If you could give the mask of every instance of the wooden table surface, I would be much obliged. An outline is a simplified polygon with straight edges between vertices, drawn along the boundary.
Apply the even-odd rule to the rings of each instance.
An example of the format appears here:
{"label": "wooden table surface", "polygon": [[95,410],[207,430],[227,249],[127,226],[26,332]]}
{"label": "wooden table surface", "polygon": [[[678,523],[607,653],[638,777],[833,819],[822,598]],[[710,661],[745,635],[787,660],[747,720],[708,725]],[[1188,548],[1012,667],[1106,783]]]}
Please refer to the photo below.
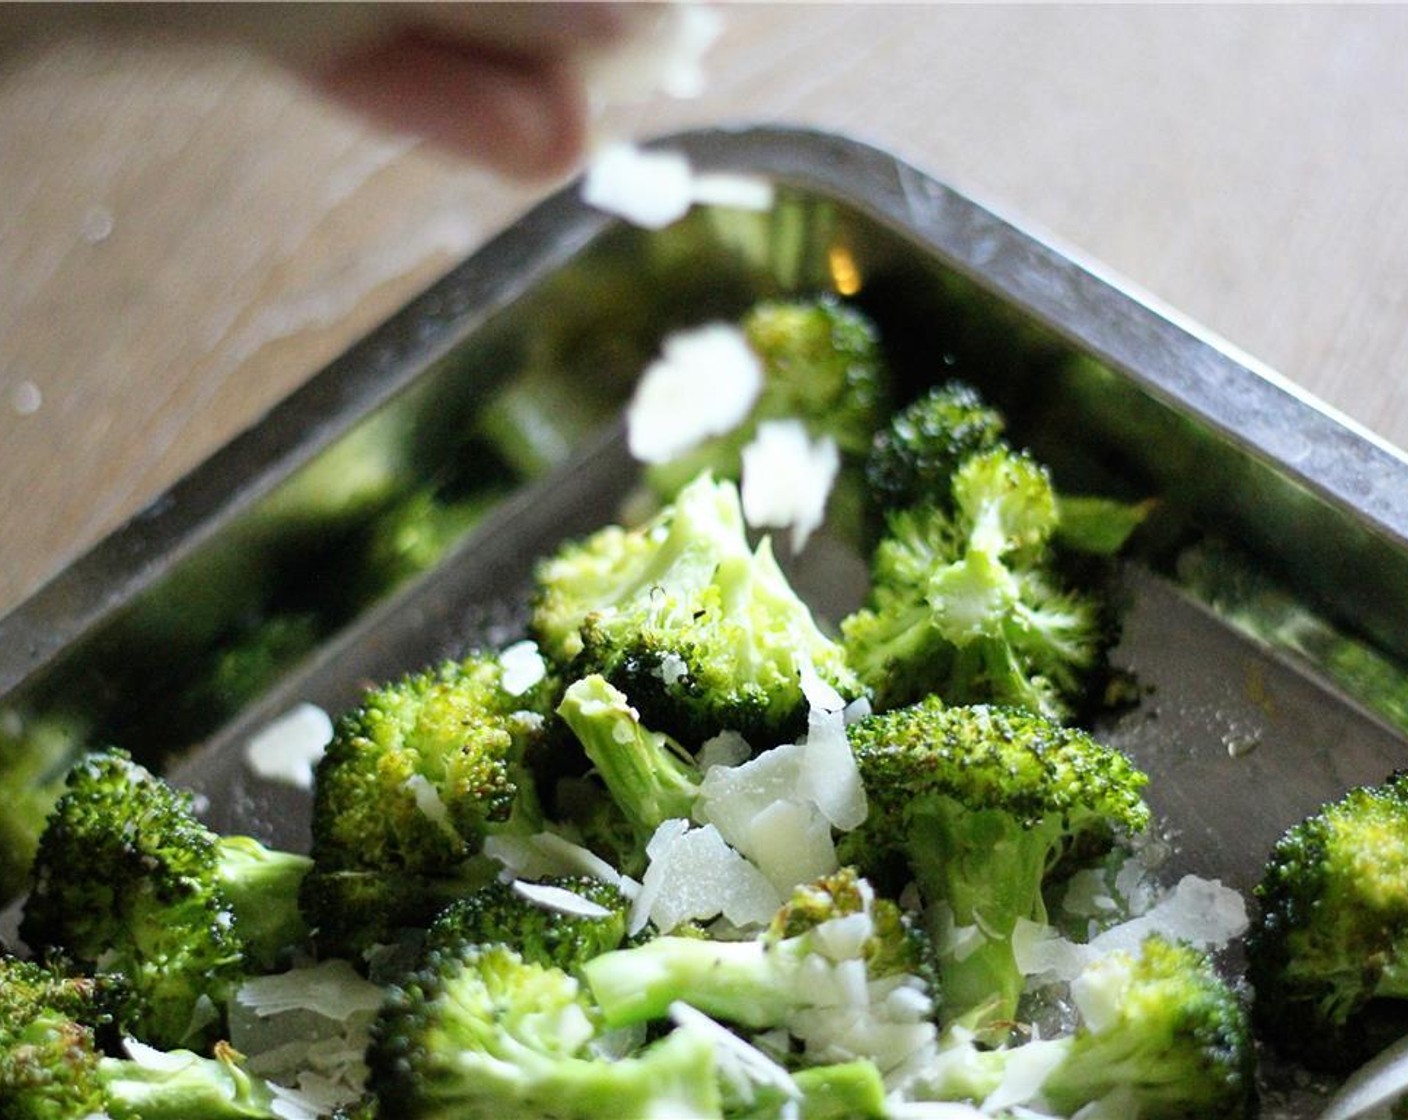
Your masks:
{"label": "wooden table surface", "polygon": [[[610,131],[643,138],[686,126],[745,121],[808,123],[878,143],[1028,227],[1091,258],[1238,346],[1386,440],[1408,446],[1408,7],[1006,6],[726,5],[724,36],[708,57],[705,95],[611,112]],[[376,132],[320,102],[268,61],[232,48],[80,40],[0,59],[0,613],[8,609],[424,286],[553,188],[507,183]]]}

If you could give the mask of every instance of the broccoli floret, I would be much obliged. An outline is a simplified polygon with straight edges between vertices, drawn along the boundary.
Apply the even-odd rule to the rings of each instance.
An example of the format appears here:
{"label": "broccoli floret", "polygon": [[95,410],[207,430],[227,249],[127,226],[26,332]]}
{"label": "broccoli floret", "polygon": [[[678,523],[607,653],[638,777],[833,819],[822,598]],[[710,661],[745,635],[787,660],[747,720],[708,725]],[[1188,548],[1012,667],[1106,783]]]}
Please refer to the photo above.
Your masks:
{"label": "broccoli floret", "polygon": [[1081,1021],[1065,1057],[1043,1081],[1042,1095],[1064,1114],[1114,1093],[1125,1093],[1133,1113],[1147,1120],[1239,1120],[1251,1114],[1254,1100],[1254,1050],[1247,1008],[1235,990],[1219,975],[1209,955],[1187,944],[1151,935],[1136,953],[1114,952],[1088,966],[1071,986]]}
{"label": "broccoli floret", "polygon": [[88,733],[84,719],[58,712],[33,715],[15,709],[0,709],[0,786],[6,793],[0,808],[0,906],[24,889],[45,819],[62,793],[66,773],[81,752]]}
{"label": "broccoli floret", "polygon": [[760,935],[744,940],[715,940],[667,935],[587,960],[581,971],[608,1027],[621,1027],[663,1019],[677,1001],[750,1032],[783,1028],[799,1041],[807,1065],[868,1059],[890,1078],[918,1061],[934,1041],[933,1005],[926,977],[930,974],[929,944],[892,902],[876,898],[869,884],[846,868],[798,891]]}
{"label": "broccoli floret", "polygon": [[800,684],[807,663],[849,700],[862,692],[838,645],[825,635],[781,572],[766,539],[753,551],[747,541],[737,487],[704,475],[685,488],[672,505],[638,528],[609,527],[567,545],[538,566],[532,629],[544,653],[576,679],[598,672],[630,698],[646,725],[693,746],[728,728],[757,745],[789,742],[804,730],[808,706]]}
{"label": "broccoli floret", "polygon": [[645,848],[660,824],[669,819],[688,819],[699,793],[701,776],[692,757],[669,736],[645,728],[625,695],[595,673],[568,686],[558,711],[582,745],[610,799],[628,823],[632,838],[628,848],[614,853],[619,869],[630,875],[640,875],[646,863]]}
{"label": "broccoli floret", "polygon": [[249,837],[220,837],[196,819],[192,797],[134,763],[125,751],[111,750],[92,754],[73,768],[42,836],[21,924],[21,937],[36,951],[64,953],[86,969],[123,976],[132,991],[123,1013],[123,1027],[159,1048],[198,1044],[215,1038],[227,997],[245,975],[273,968],[283,952],[304,942],[307,932],[297,903],[300,884],[311,863],[305,856],[270,849]]}
{"label": "broccoli floret", "polygon": [[1020,706],[1057,719],[1067,719],[1089,689],[1113,634],[1097,596],[1063,586],[1048,544],[1058,522],[1056,498],[1046,471],[1028,456],[1001,448],[968,457],[952,479],[954,512],[929,504],[893,511],[872,559],[872,585],[869,605],[842,621],[844,644],[849,661],[873,692],[876,709],[895,707],[936,692],[951,703],[996,703]]}
{"label": "broccoli floret", "polygon": [[1270,853],[1255,894],[1259,907],[1246,941],[1248,976],[1255,993],[1254,1012],[1257,1028],[1283,1053],[1313,1067],[1331,1071],[1349,1071],[1405,1032],[1408,1018],[1408,928],[1408,772],[1399,771],[1379,784],[1354,788],[1287,830]]}
{"label": "broccoli floret", "polygon": [[275,1090],[243,1068],[240,1057],[224,1043],[216,1043],[213,1059],[186,1050],[156,1051],[131,1043],[132,1058],[110,1058],[100,1048],[100,1036],[112,1025],[112,990],[103,978],[68,976],[33,962],[0,957],[0,1114],[10,1120],[74,1120],[101,1115],[116,1120],[235,1120],[275,1120]]}
{"label": "broccoli floret", "polygon": [[741,475],[742,450],[755,438],[760,422],[785,419],[803,421],[811,438],[830,437],[843,455],[858,458],[865,454],[884,418],[889,395],[889,377],[874,325],[864,313],[829,294],[809,299],[763,301],[751,308],[739,323],[744,337],[763,367],[760,393],[744,422],[724,435],[709,439],[666,463],[653,465],[647,475],[654,490],[668,500],[702,472],[737,481]]}
{"label": "broccoli floret", "polygon": [[315,772],[311,852],[320,870],[362,870],[437,873],[450,871],[480,850],[485,834],[503,830],[535,830],[542,820],[536,789],[524,756],[545,736],[544,721],[551,714],[557,687],[548,675],[521,693],[504,687],[504,672],[498,654],[475,652],[458,661],[448,661],[368,692],[359,707],[336,720],[334,736]]}
{"label": "broccoli floret", "polygon": [[1187,944],[1151,934],[1135,951],[1116,950],[1094,960],[1070,985],[1078,1020],[1073,1033],[1006,1048],[984,1049],[959,1031],[947,1038],[918,1096],[943,1100],[967,1100],[990,1107],[1027,1105],[1065,1117],[1099,1102],[1107,1109],[1100,1115],[1124,1115],[1147,1120],[1243,1120],[1253,1113],[1255,1052],[1247,1008],[1239,993],[1221,976],[1208,954]]}
{"label": "broccoli floret", "polygon": [[[511,946],[529,963],[556,967],[573,974],[589,959],[618,947],[625,938],[629,903],[615,885],[583,876],[559,876],[522,884],[497,881],[450,905],[435,918],[426,933],[425,952],[446,953],[462,945],[502,944]],[[566,892],[572,896],[555,905],[554,892]]]}
{"label": "broccoli floret", "polygon": [[526,1120],[550,1116],[563,1120],[660,1116],[718,1117],[723,1115],[712,1039],[702,1034],[679,1028],[635,1054],[614,1058],[592,1051],[600,1031],[578,981],[560,968],[528,962],[508,946],[490,944],[434,954],[410,982],[393,990],[374,1027],[368,1055],[371,1090],[387,1113],[410,1120],[445,1117]]}
{"label": "broccoli floret", "polygon": [[302,881],[299,904],[309,924],[312,941],[320,957],[342,957],[362,967],[378,947],[397,945],[409,934],[418,937],[443,909],[492,882],[502,868],[488,857],[473,856],[452,868],[428,874],[391,869],[324,868],[315,864]]}
{"label": "broccoli floret", "polygon": [[967,457],[1003,446],[1004,417],[986,403],[975,388],[963,382],[952,381],[928,391],[892,416],[888,425],[878,432],[864,468],[871,502],[883,511],[932,504],[948,512],[952,509],[951,479]]}
{"label": "broccoli floret", "polygon": [[925,907],[925,923],[939,950],[941,1004],[946,1020],[977,1030],[1000,1032],[1014,1015],[1025,982],[1012,953],[1011,935],[1019,918],[1046,921],[1042,887],[1058,865],[1105,851],[1116,834],[1146,828],[1150,813],[1140,794],[1148,779],[1125,756],[1076,729],[1062,727],[1032,712],[988,706],[946,707],[933,696],[917,704],[868,717],[849,726],[847,733],[869,801],[868,819],[838,843],[838,857],[881,879],[898,864],[917,885]]}

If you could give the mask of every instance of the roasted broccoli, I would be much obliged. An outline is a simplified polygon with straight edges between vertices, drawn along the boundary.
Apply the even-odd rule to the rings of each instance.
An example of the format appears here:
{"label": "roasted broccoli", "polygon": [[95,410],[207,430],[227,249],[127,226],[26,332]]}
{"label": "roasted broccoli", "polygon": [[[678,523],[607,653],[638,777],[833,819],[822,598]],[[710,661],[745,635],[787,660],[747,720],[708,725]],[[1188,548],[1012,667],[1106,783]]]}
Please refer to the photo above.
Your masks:
{"label": "roasted broccoli", "polygon": [[877,429],[883,424],[889,393],[889,377],[874,325],[864,313],[829,294],[810,299],[766,300],[755,304],[739,322],[745,339],[761,365],[762,377],[758,396],[744,421],[730,432],[708,439],[667,462],[652,465],[647,475],[655,491],[670,500],[701,472],[737,481],[742,471],[742,450],[756,436],[759,424],[774,420],[801,420],[812,439],[830,437],[841,453],[858,459],[866,454]]}
{"label": "roasted broccoli", "polygon": [[827,637],[784,577],[766,540],[754,550],[748,544],[736,486],[704,474],[685,488],[674,503],[637,529],[611,526],[565,546],[538,566],[532,630],[540,646],[569,679],[599,673],[630,698],[646,725],[694,747],[726,728],[736,731],[757,747],[790,741],[805,728],[808,706],[800,684],[807,665],[849,700],[862,692],[837,643]]}
{"label": "roasted broccoli", "polygon": [[864,466],[871,502],[882,511],[932,504],[951,513],[953,497],[951,486],[953,476],[968,457],[1003,446],[1005,420],[999,412],[986,403],[975,388],[954,380],[932,389],[892,415],[888,424],[878,432]]}
{"label": "roasted broccoli", "polygon": [[992,1109],[1027,1105],[1062,1117],[1080,1114],[1086,1106],[1105,1107],[1098,1115],[1117,1115],[1149,1120],[1242,1120],[1252,1114],[1255,1099],[1253,1042],[1246,1004],[1204,951],[1152,934],[1135,951],[1115,950],[1096,959],[1070,984],[1078,1021],[1074,1032],[1006,1048],[984,1049],[960,1031],[950,1033],[917,1096],[945,1100],[968,1100]]}
{"label": "roasted broccoli", "polygon": [[217,1042],[212,1059],[187,1050],[159,1051],[129,1042],[129,1058],[107,1056],[101,1045],[114,1026],[113,987],[105,978],[70,976],[30,961],[0,957],[0,1114],[10,1120],[73,1120],[101,1116],[117,1120],[236,1120],[262,1120],[301,1115],[298,1111],[277,1111],[278,1090],[243,1069],[240,1057],[224,1044]]}
{"label": "roasted broccoli", "polygon": [[683,1116],[705,1118],[723,1115],[713,1038],[695,1031],[678,1028],[638,1052],[619,1057],[593,1049],[600,1033],[579,982],[562,969],[529,961],[505,945],[486,945],[434,953],[411,981],[393,991],[374,1028],[368,1055],[371,1090],[386,1111],[405,1120],[446,1117],[516,1120]]}
{"label": "roasted broccoli", "polygon": [[[558,712],[581,743],[597,777],[605,785],[605,795],[629,825],[630,840],[614,842],[618,850],[610,853],[624,874],[639,875],[645,867],[645,848],[660,824],[669,819],[688,819],[700,789],[701,776],[692,757],[668,736],[645,728],[625,695],[596,673],[573,683],[565,692]],[[596,839],[602,830],[597,828],[589,839]]]}
{"label": "roasted broccoli", "polygon": [[1260,908],[1246,941],[1249,979],[1255,992],[1254,1015],[1258,1028],[1281,1052],[1312,1067],[1347,1072],[1408,1030],[1408,793],[1408,772],[1397,772],[1378,785],[1355,787],[1287,830],[1272,850],[1255,893]]}
{"label": "roasted broccoli", "polygon": [[524,757],[543,736],[543,725],[555,702],[555,681],[541,672],[527,685],[506,673],[498,653],[473,653],[458,661],[448,661],[370,691],[358,707],[336,721],[334,735],[316,769],[311,851],[319,869],[357,869],[437,872],[451,869],[479,850],[486,833],[506,829],[535,829],[542,819],[536,787]]}
{"label": "roasted broccoli", "polygon": [[0,710],[0,787],[6,791],[0,810],[0,906],[24,889],[45,819],[62,793],[66,771],[81,754],[88,733],[84,719],[55,712],[36,715],[13,709]]}
{"label": "roasted broccoli", "polygon": [[581,970],[608,1026],[617,1027],[663,1020],[678,1001],[752,1032],[783,1028],[801,1044],[807,1065],[869,1060],[888,1077],[900,1078],[927,1053],[935,1038],[929,977],[932,965],[927,937],[913,927],[895,904],[875,897],[870,885],[847,868],[798,889],[761,934],[745,940],[715,940],[667,935],[588,960]]}
{"label": "roasted broccoli", "polygon": [[838,842],[838,857],[883,882],[888,877],[916,883],[925,907],[925,923],[939,951],[941,1008],[946,1022],[999,1034],[1015,1013],[1025,982],[1012,953],[1011,936],[1018,918],[1046,921],[1043,886],[1059,866],[1105,851],[1118,833],[1143,830],[1151,814],[1140,793],[1148,780],[1125,756],[1076,729],[1062,727],[1032,712],[988,706],[947,707],[933,697],[914,705],[871,716],[850,725],[847,733],[871,807],[866,820]]}
{"label": "roasted broccoli", "polygon": [[392,939],[401,927],[421,927],[446,905],[490,881],[496,869],[478,854],[487,835],[538,830],[542,822],[537,783],[526,756],[542,747],[559,688],[532,648],[516,648],[532,665],[509,652],[477,652],[410,675],[369,692],[358,707],[336,720],[333,739],[315,770],[312,827],[313,871],[305,878],[302,903],[322,953],[357,957],[374,943]]}
{"label": "roasted broccoli", "polygon": [[307,933],[298,905],[300,884],[311,863],[306,856],[269,849],[252,838],[218,836],[196,819],[192,797],[134,763],[126,752],[112,750],[93,753],[74,767],[41,837],[20,933],[32,950],[64,954],[86,969],[122,977],[131,990],[122,1010],[122,1027],[143,1041],[164,1048],[207,1043],[217,1036],[227,996],[245,975],[273,968],[284,951],[302,945]]}
{"label": "roasted broccoli", "polygon": [[616,886],[596,879],[576,877],[554,877],[531,883],[495,881],[444,909],[428,927],[425,944],[425,953],[449,952],[463,945],[505,944],[514,947],[526,962],[576,972],[587,960],[619,946],[626,937],[628,902]]}
{"label": "roasted broccoli", "polygon": [[936,503],[892,511],[872,559],[872,586],[868,605],[841,622],[846,654],[863,682],[872,688],[877,709],[893,707],[936,693],[951,703],[999,703],[1027,708],[1056,719],[1069,719],[1089,689],[1113,634],[1098,596],[1065,586],[1048,545],[1058,523],[1056,497],[1046,471],[1028,456],[1000,447],[966,458],[952,479],[953,512]]}

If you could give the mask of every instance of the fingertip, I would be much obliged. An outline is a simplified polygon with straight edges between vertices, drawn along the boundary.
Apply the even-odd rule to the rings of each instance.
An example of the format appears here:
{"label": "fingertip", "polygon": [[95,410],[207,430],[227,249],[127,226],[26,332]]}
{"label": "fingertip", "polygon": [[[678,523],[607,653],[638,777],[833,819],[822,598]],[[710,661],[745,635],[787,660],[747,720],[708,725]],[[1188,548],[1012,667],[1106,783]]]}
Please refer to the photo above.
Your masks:
{"label": "fingertip", "polygon": [[526,58],[486,52],[464,44],[445,42],[410,31],[330,63],[311,75],[314,85],[325,94],[385,128],[418,137],[440,149],[515,178],[540,180],[570,171],[581,157],[587,133],[587,96],[573,67],[558,58]]}

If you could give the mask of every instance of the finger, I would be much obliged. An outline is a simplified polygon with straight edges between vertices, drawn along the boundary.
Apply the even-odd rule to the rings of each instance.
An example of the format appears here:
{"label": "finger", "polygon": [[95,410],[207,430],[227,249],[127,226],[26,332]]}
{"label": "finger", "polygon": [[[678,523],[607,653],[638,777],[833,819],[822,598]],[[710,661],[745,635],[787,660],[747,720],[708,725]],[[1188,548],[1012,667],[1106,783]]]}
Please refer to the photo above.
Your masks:
{"label": "finger", "polygon": [[458,39],[436,38],[408,29],[378,43],[350,53],[317,71],[311,78],[317,87],[386,128],[416,135],[437,146],[513,176],[536,179],[568,171],[583,152],[587,127],[586,96],[574,67],[559,57],[530,58],[484,49]]}

